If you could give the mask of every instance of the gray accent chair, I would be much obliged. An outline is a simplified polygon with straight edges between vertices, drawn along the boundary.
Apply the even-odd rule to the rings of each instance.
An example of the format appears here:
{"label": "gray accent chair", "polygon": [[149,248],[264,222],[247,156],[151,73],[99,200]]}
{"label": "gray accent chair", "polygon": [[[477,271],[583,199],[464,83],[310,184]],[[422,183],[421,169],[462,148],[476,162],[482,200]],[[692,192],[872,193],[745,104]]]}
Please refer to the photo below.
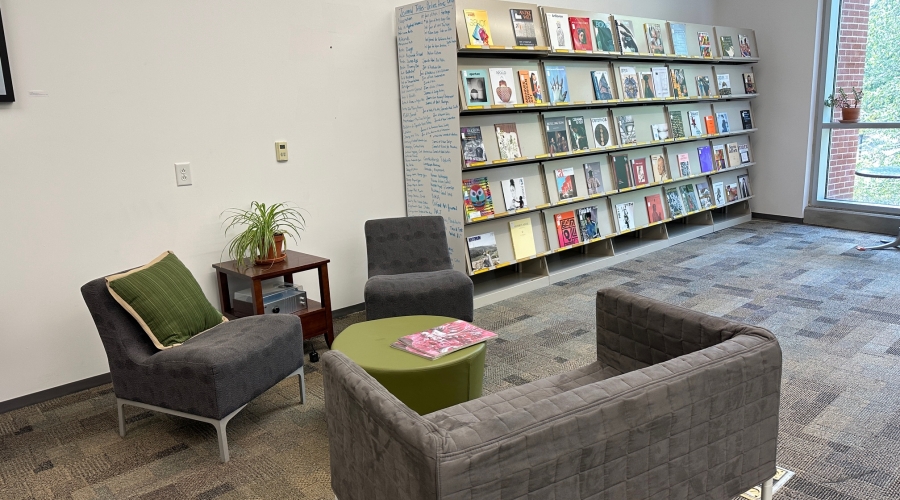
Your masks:
{"label": "gray accent chair", "polygon": [[367,320],[412,315],[427,315],[451,317],[467,321],[474,321],[474,285],[466,274],[452,269],[443,216],[417,216],[371,220],[365,223],[369,278],[364,291]]}
{"label": "gray accent chair", "polygon": [[338,500],[513,499],[728,499],[762,483],[764,498],[770,498],[775,467],[782,360],[779,343],[769,331],[692,311],[619,290],[607,289],[597,292],[597,361],[574,371],[518,386],[422,416],[409,409],[342,353],[331,351],[324,356],[324,385],[330,449],[332,486]]}
{"label": "gray accent chair", "polygon": [[301,403],[305,402],[305,382],[303,368],[303,337],[300,319],[293,315],[273,315],[253,316],[223,323],[171,349],[158,350],[134,318],[117,303],[109,292],[104,277],[85,284],[80,290],[96,325],[107,355],[118,411],[120,436],[125,437],[124,404],[210,423],[216,428],[221,462],[227,462],[229,458],[226,429],[228,422],[252,400],[285,378],[299,376]]}

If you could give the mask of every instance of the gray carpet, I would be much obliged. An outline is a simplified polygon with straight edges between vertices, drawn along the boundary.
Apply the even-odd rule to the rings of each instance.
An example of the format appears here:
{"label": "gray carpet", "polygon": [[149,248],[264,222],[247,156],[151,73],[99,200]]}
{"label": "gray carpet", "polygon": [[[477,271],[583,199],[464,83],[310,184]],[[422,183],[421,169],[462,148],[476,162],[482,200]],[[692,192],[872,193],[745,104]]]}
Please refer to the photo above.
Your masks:
{"label": "gray carpet", "polygon": [[[900,296],[895,275],[900,266],[900,251],[856,252],[854,244],[875,242],[876,236],[800,225],[755,221],[477,310],[475,323],[500,334],[488,347],[484,391],[492,392],[585,365],[594,359],[594,299],[597,288],[620,287],[689,308],[770,328],[779,338],[785,355],[778,464],[797,472],[775,499],[900,499],[900,309]],[[314,364],[307,367],[309,405],[299,405],[296,381],[283,382],[253,402],[229,424],[232,462],[220,465],[212,426],[130,408],[129,435],[123,440],[117,436],[114,398],[109,385],[0,415],[0,498],[286,498],[333,499],[329,486],[327,444],[321,377]],[[337,321],[338,330],[363,318],[359,313]]]}

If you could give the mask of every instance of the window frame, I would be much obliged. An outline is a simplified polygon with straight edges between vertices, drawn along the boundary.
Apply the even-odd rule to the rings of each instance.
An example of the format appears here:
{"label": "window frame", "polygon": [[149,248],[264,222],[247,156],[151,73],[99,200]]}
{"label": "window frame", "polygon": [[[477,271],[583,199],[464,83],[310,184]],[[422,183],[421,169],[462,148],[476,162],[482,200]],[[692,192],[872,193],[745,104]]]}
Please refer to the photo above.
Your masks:
{"label": "window frame", "polygon": [[824,0],[818,52],[819,56],[817,73],[812,134],[812,153],[810,173],[809,206],[815,208],[821,208],[851,211],[863,215],[867,214],[880,215],[900,215],[900,206],[889,206],[845,200],[830,200],[826,198],[830,151],[830,139],[825,141],[825,134],[832,130],[847,129],[900,129],[900,123],[863,123],[845,124],[834,120],[832,110],[823,105],[826,97],[834,87],[836,58],[838,48],[841,7],[842,0]]}

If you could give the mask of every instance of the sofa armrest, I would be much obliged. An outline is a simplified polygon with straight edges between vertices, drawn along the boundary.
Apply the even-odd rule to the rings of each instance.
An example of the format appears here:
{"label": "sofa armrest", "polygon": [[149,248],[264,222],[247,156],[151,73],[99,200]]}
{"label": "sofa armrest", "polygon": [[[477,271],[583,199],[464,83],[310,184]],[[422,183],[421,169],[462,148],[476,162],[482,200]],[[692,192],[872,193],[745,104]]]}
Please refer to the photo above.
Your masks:
{"label": "sofa armrest", "polygon": [[766,330],[716,317],[613,288],[598,290],[596,302],[597,316],[597,353],[599,361],[623,372],[627,372],[665,361],[715,345],[739,335],[752,335],[774,340],[774,335]]}
{"label": "sofa armrest", "polygon": [[443,439],[437,428],[401,402],[354,362],[338,351],[330,351],[322,355],[326,413],[329,439],[332,489],[339,500],[376,499],[420,500],[436,499],[436,454]]}
{"label": "sofa armrest", "polygon": [[739,335],[733,339],[684,356],[561,393],[519,409],[448,432],[447,451],[440,455],[440,499],[542,498],[686,498],[727,499],[775,475],[775,466],[782,354],[776,340],[750,335]]}

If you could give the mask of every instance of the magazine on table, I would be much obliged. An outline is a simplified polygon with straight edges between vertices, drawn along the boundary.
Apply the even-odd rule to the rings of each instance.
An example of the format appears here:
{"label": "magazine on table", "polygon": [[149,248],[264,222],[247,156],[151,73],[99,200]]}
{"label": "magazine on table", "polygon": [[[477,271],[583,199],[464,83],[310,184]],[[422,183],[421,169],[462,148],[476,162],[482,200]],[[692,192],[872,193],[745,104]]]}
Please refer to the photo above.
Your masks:
{"label": "magazine on table", "polygon": [[443,356],[487,340],[496,336],[493,332],[487,331],[462,320],[457,320],[431,329],[402,337],[390,346],[430,360],[438,359]]}

